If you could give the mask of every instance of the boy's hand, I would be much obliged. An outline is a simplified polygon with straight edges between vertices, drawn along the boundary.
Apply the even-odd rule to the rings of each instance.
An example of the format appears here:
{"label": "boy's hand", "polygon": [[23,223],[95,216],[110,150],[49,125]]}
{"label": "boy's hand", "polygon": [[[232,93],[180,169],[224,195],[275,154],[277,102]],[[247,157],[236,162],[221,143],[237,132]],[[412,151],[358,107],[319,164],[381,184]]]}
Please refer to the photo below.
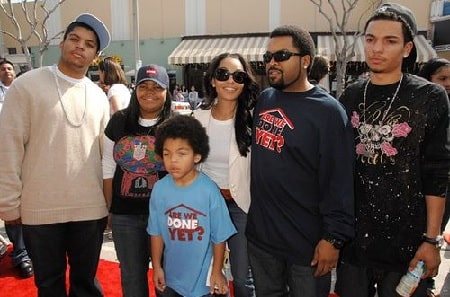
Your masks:
{"label": "boy's hand", "polygon": [[158,291],[162,292],[165,290],[166,286],[164,272],[162,268],[155,268],[153,272],[153,278],[155,286],[155,287]]}
{"label": "boy's hand", "polygon": [[212,273],[210,279],[210,293],[211,295],[216,294],[223,295],[228,293],[228,285],[227,281],[225,277],[222,273]]}

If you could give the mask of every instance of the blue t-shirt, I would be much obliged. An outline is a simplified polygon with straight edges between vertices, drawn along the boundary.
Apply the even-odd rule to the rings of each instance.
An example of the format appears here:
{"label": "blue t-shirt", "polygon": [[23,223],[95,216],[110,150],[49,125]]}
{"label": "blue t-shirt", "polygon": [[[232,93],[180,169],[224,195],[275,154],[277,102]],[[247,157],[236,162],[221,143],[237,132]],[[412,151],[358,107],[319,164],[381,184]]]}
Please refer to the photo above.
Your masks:
{"label": "blue t-shirt", "polygon": [[166,285],[184,296],[202,296],[209,293],[209,289],[206,285],[206,281],[213,254],[213,243],[224,242],[237,231],[231,221],[227,206],[216,184],[205,174],[199,173],[198,177],[188,186],[180,187],[175,184],[171,175],[168,175],[156,183],[151,194],[150,205],[150,213],[147,230],[150,235],[162,236],[164,243],[164,268]]}

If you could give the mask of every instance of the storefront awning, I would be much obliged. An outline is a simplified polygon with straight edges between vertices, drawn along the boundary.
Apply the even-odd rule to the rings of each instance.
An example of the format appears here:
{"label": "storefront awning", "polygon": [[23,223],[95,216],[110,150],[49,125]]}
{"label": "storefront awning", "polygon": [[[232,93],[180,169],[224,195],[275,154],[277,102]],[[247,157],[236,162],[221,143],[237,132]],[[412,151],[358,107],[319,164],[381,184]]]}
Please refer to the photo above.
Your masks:
{"label": "storefront awning", "polygon": [[[334,39],[332,35],[319,35],[317,39],[317,54],[327,57],[331,61],[336,61],[336,57],[335,50],[336,44]],[[435,51],[428,42],[423,35],[417,35],[414,40],[414,42],[417,48],[417,58],[416,62],[421,63],[425,62],[434,57],[436,57],[436,53]],[[355,62],[364,62],[365,60],[363,38],[350,35],[351,36],[346,36],[347,40],[347,46],[351,45],[355,38],[357,38],[352,57],[348,60]],[[338,45],[340,48],[343,46],[344,38],[343,36],[338,36]]]}
{"label": "storefront awning", "polygon": [[184,39],[173,51],[168,58],[168,64],[171,65],[199,64],[208,63],[216,56],[224,52],[235,53],[239,53],[250,62],[263,61],[262,57],[266,50],[266,46],[269,38],[265,36],[251,37],[245,36],[247,37],[233,37],[211,38],[195,38]]}

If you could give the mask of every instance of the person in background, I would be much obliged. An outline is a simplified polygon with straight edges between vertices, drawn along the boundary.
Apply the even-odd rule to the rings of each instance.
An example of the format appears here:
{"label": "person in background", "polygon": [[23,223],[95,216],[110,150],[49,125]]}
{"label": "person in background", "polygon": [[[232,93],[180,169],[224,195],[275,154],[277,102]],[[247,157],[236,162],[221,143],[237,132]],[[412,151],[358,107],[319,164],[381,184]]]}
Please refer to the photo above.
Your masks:
{"label": "person in background", "polygon": [[[13,250],[11,254],[12,258],[12,262],[13,266],[17,268],[22,278],[27,278],[33,276],[33,266],[31,260],[28,255],[23,238],[22,226],[21,224],[11,223],[5,222],[5,230],[7,234],[9,239],[13,245]],[[0,62],[0,114],[6,92],[8,90],[16,76],[13,63],[3,58]]]}
{"label": "person in background", "polygon": [[203,109],[194,110],[194,117],[199,120],[206,129],[209,136],[209,143],[211,151],[207,159],[200,165],[199,169],[210,177],[219,187],[230,212],[231,218],[238,232],[227,240],[230,251],[230,265],[233,278],[234,297],[245,297],[254,296],[254,287],[249,272],[249,268],[245,230],[248,209],[250,204],[250,155],[252,116],[251,112],[254,106],[259,89],[250,66],[240,54],[224,53],[214,58],[205,74],[204,83],[206,96]]}
{"label": "person in background", "polygon": [[106,57],[100,61],[99,66],[99,79],[100,77],[99,85],[107,95],[110,105],[110,113],[111,115],[117,111],[125,108],[129,105],[130,99],[130,91],[127,86],[127,82],[124,71],[122,70],[121,65],[117,62],[111,57]]}
{"label": "person in background", "polygon": [[[448,96],[450,97],[450,61],[444,58],[432,58],[423,65],[419,71],[417,75],[422,77],[445,88]],[[443,236],[448,245],[450,243],[450,233],[444,231],[450,217],[450,187],[448,187],[446,196],[445,209],[442,221],[441,228],[442,233],[443,231]]]}
{"label": "person in background", "polygon": [[195,87],[193,84],[190,89],[189,95],[188,96],[189,102],[197,102],[198,98],[198,92],[197,92]]}
{"label": "person in background", "polygon": [[444,58],[433,58],[423,64],[417,75],[422,77],[432,82],[440,85],[446,89],[447,95],[450,95],[450,61]]}
{"label": "person in background", "polygon": [[182,92],[176,92],[175,97],[173,99],[174,101],[185,102],[186,100],[187,99],[183,96]]}
{"label": "person in background", "polygon": [[156,183],[151,195],[148,226],[147,231],[151,238],[151,249],[153,270],[153,278],[156,289],[156,295],[160,297],[205,296],[228,293],[228,285],[225,277],[222,273],[226,240],[236,232],[231,220],[224,200],[216,184],[206,175],[196,170],[196,165],[205,160],[209,152],[208,138],[205,128],[194,118],[189,116],[177,115],[166,121],[158,127],[156,136],[155,149],[158,155],[162,156],[165,167],[169,174]]}
{"label": "person in background", "polygon": [[13,63],[3,58],[4,59],[0,59],[0,113],[4,102],[6,91],[10,86],[15,78],[15,74],[14,67]]}
{"label": "person in background", "polygon": [[170,92],[168,91],[169,79],[165,68],[157,65],[147,65],[139,68],[136,83],[136,87],[131,96],[130,104],[126,109],[116,112],[112,117],[105,129],[103,164],[104,193],[111,216],[111,225],[114,244],[120,265],[122,290],[124,296],[137,297],[149,296],[148,280],[147,275],[150,261],[149,238],[146,229],[148,218],[148,205],[151,192],[155,183],[166,174],[162,162],[156,155],[154,148],[156,127],[170,116],[171,99]]}
{"label": "person in background", "polygon": [[322,88],[328,92],[328,89],[323,86],[323,82],[322,80],[328,75],[330,67],[329,60],[325,57],[320,55],[316,55],[313,60],[313,64],[312,64],[310,72],[308,76],[309,80],[311,84],[316,85]]}
{"label": "person in background", "polygon": [[[103,131],[109,119],[109,106],[106,96],[98,86],[85,76],[89,65],[109,44],[110,36],[106,26],[93,15],[85,13],[80,15],[68,25],[59,46],[61,53],[57,64],[32,70],[17,78],[8,90],[0,117],[0,134],[4,137],[0,152],[0,218],[8,224],[22,224],[24,242],[34,267],[34,281],[40,297],[65,296],[99,297],[104,295],[95,275],[97,271],[105,226],[107,221],[107,210],[102,191],[102,174],[101,158]],[[65,284],[68,264],[70,268],[68,285]]]}
{"label": "person in background", "polygon": [[417,53],[414,43],[417,27],[414,15],[407,7],[394,3],[385,3],[380,6],[366,22],[364,30],[364,54],[371,74],[368,79],[361,80],[347,87],[339,99],[344,105],[354,128],[356,148],[355,185],[356,236],[343,250],[337,273],[336,291],[340,297],[373,297],[375,289],[379,297],[397,296],[396,289],[403,275],[412,270],[421,259],[426,265],[421,281],[412,296],[426,296],[429,283],[427,278],[436,276],[440,262],[440,234],[450,167],[449,134],[449,103],[445,91],[440,87],[416,76],[405,73],[402,69],[410,69],[415,62]]}
{"label": "person in background", "polygon": [[314,43],[310,33],[296,26],[280,26],[271,32],[266,52],[263,57],[270,86],[258,97],[254,112],[251,153],[251,202],[248,214],[246,233],[248,240],[248,250],[257,296],[325,297],[329,295],[331,283],[331,270],[336,267],[340,249],[354,236],[353,157],[353,136],[351,125],[341,104],[326,92],[310,83],[307,76],[314,56]]}
{"label": "person in background", "polygon": [[187,90],[185,85],[183,84],[182,86],[181,84],[180,91],[182,94],[184,98],[188,98],[189,94],[188,90]]}
{"label": "person in background", "polygon": [[181,92],[180,91],[180,88],[178,84],[175,84],[173,92],[172,98],[177,98],[177,93]]}

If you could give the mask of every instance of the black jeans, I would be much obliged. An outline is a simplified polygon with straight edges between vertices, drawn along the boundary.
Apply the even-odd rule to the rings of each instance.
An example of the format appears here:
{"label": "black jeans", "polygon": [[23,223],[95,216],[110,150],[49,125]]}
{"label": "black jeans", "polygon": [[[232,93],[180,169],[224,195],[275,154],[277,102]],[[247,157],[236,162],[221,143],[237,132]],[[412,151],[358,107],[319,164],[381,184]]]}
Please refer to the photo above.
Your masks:
{"label": "black jeans", "polygon": [[[379,297],[398,297],[398,294],[394,291],[404,273],[385,271],[386,270],[355,266],[341,261],[337,269],[337,280],[335,288],[336,293],[341,297],[373,297],[376,291]],[[412,296],[413,297],[423,297],[427,296],[427,289],[430,285],[428,280],[422,280]]]}
{"label": "black jeans", "polygon": [[[38,289],[38,297],[99,297],[103,296],[103,292],[95,276],[96,275],[103,238],[103,232],[106,226],[107,217],[97,220],[41,225],[23,225],[23,233],[25,244],[34,267],[35,284]],[[69,279],[71,287],[67,296],[66,281],[66,276],[67,263],[70,267]]]}

